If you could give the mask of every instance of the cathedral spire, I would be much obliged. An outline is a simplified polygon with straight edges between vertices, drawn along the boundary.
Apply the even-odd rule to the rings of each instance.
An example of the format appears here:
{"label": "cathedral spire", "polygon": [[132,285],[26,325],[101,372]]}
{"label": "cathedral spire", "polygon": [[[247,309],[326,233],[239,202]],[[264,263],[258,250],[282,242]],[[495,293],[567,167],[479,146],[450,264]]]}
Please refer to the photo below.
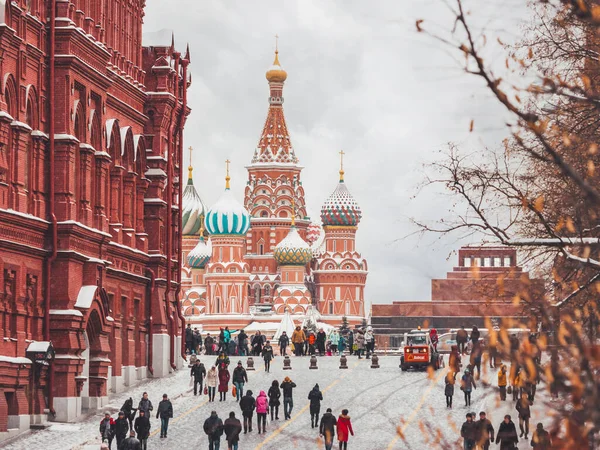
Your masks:
{"label": "cathedral spire", "polygon": [[279,59],[278,42],[276,41],[275,57],[272,65],[266,73],[266,77],[268,81],[270,93],[269,100],[269,108],[264,128],[251,164],[284,164],[297,165],[299,161],[296,157],[291,143],[283,111],[283,104],[284,100],[282,95],[284,83],[287,78],[287,73],[281,66]]}
{"label": "cathedral spire", "polygon": [[345,153],[342,149],[339,153],[340,155],[340,169],[339,173],[340,177],[339,180],[340,182],[344,182],[344,174],[345,174],[343,166],[343,160]]}
{"label": "cathedral spire", "polygon": [[230,160],[228,159],[224,162],[226,162],[226,178],[225,176],[226,183],[226,187],[225,187],[228,191],[230,188],[230,181],[229,168]]}
{"label": "cathedral spire", "polygon": [[188,184],[192,184],[192,174],[193,170],[192,161],[192,151],[193,149],[191,145],[189,148],[189,153],[190,157],[189,157],[188,176]]}

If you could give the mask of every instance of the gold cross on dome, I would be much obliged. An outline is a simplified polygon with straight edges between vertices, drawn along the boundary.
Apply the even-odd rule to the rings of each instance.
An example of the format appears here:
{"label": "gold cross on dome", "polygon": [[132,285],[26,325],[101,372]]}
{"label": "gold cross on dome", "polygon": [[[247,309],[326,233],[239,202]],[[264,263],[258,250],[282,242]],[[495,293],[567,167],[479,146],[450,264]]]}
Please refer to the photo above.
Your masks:
{"label": "gold cross on dome", "polygon": [[342,149],[339,153],[340,155],[340,172],[339,170],[340,177],[340,181],[343,181],[344,177],[343,160],[345,153]]}
{"label": "gold cross on dome", "polygon": [[275,35],[276,43],[276,52],[278,52],[278,38],[279,38],[278,34]]}
{"label": "gold cross on dome", "polygon": [[192,164],[192,148],[190,145],[189,150],[190,154],[188,170],[188,178],[191,179],[192,179],[192,173],[193,169]]}
{"label": "gold cross on dome", "polygon": [[229,170],[230,160],[228,159],[224,162],[226,162],[226,189],[229,189],[230,187],[230,181]]}

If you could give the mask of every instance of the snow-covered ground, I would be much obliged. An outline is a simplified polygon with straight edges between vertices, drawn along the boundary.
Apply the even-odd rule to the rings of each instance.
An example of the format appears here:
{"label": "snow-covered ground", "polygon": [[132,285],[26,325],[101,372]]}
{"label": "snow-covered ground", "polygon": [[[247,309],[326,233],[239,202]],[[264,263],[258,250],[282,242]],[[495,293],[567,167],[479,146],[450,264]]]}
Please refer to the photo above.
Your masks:
{"label": "snow-covered ground", "polygon": [[[329,406],[337,417],[343,407],[349,410],[355,433],[349,442],[349,448],[363,450],[440,448],[431,442],[437,429],[447,442],[460,442],[459,431],[467,412],[485,411],[496,429],[505,414],[511,414],[518,430],[517,414],[512,401],[500,402],[495,389],[483,388],[480,383],[472,396],[472,406],[465,409],[462,393],[457,387],[452,411],[445,408],[443,377],[447,369],[439,370],[431,381],[425,372],[400,372],[398,356],[381,356],[379,369],[371,369],[369,360],[348,357],[348,370],[339,369],[339,357],[323,357],[318,359],[319,370],[309,370],[309,357],[292,358],[292,371],[284,371],[281,357],[272,363],[271,374],[264,373],[261,360],[255,359],[256,372],[249,372],[249,382],[245,387],[254,391],[255,397],[261,389],[266,392],[274,379],[281,381],[288,375],[299,386],[295,389],[292,419],[284,422],[282,410],[279,421],[267,421],[267,435],[253,433],[241,436],[240,449],[309,449],[324,448],[315,429],[311,429],[307,395],[315,383],[319,383],[324,397],[321,408],[322,415]],[[238,405],[228,392],[227,402],[222,402],[208,403],[206,396],[194,397],[189,382],[189,370],[183,370],[167,378],[148,381],[127,392],[113,396],[107,409],[116,413],[127,397],[133,396],[135,405],[145,390],[156,407],[164,392],[170,395],[174,409],[174,418],[170,422],[168,439],[159,439],[160,422],[153,416],[152,421],[152,434],[148,446],[152,449],[201,448],[207,445],[207,439],[201,427],[213,408],[224,421],[233,410],[240,419],[241,413]],[[4,447],[13,450],[41,448],[46,450],[83,449],[99,449],[98,426],[102,416],[100,412],[76,424],[53,424],[47,429],[31,433]],[[533,416],[530,422],[530,435],[539,421],[548,424],[551,419],[542,403],[547,397],[540,385],[532,411]],[[488,378],[496,385],[496,370],[483,375],[483,379]],[[203,356],[202,360],[207,366],[214,362],[214,357]],[[529,449],[529,443],[522,439],[518,449]],[[232,357],[232,369],[238,360]],[[224,437],[220,448],[226,448]]]}

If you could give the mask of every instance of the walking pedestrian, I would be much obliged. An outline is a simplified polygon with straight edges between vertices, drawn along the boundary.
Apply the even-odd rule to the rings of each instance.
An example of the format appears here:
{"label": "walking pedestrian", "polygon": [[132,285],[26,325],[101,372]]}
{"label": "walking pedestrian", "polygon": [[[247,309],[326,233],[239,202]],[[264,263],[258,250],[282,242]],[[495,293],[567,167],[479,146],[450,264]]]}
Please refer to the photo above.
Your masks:
{"label": "walking pedestrian", "polygon": [[125,412],[119,410],[118,417],[115,422],[115,434],[117,445],[117,449],[120,449],[122,443],[127,437],[129,430],[129,424],[128,420],[125,416]]}
{"label": "walking pedestrian", "polygon": [[238,335],[238,350],[239,356],[248,356],[248,335],[246,334],[244,329],[242,329]]}
{"label": "walking pedestrian", "polygon": [[221,351],[218,356],[216,360],[215,365],[217,367],[219,367],[223,364],[228,367],[230,363],[230,358],[226,355],[225,351]]}
{"label": "walking pedestrian", "polygon": [[365,339],[366,359],[370,359],[371,355],[374,351],[375,343],[375,338],[371,326],[368,326],[364,335]]}
{"label": "walking pedestrian", "polygon": [[529,420],[531,416],[529,396],[525,392],[517,402],[516,409],[518,413],[520,434],[519,437],[523,437],[528,440],[529,428]]}
{"label": "walking pedestrian", "polygon": [[464,440],[463,445],[464,450],[474,450],[476,441],[476,425],[473,421],[473,417],[471,413],[466,413],[466,420],[463,424],[461,428],[461,436]]}
{"label": "walking pedestrian", "polygon": [[343,353],[346,347],[346,339],[343,335],[339,335],[338,344],[338,349],[339,355],[340,357]]}
{"label": "walking pedestrian", "polygon": [[458,350],[461,355],[465,355],[466,345],[468,341],[468,333],[465,329],[464,326],[461,326],[461,329],[457,331],[456,336],[456,340],[458,348]]}
{"label": "walking pedestrian", "polygon": [[261,434],[261,422],[262,424],[262,433],[266,433],[266,418],[268,411],[268,400],[267,396],[265,392],[261,390],[256,400],[257,426],[258,424],[258,434]]}
{"label": "walking pedestrian", "polygon": [[193,331],[191,327],[191,324],[188,323],[186,328],[185,331],[185,340],[186,352],[191,355],[193,343]]}
{"label": "walking pedestrian", "polygon": [[498,385],[500,394],[500,398],[501,402],[506,400],[507,374],[507,369],[505,365],[501,363],[500,369],[498,372]]}
{"label": "walking pedestrian", "polygon": [[532,436],[531,445],[534,450],[550,450],[552,447],[552,442],[549,434],[544,428],[542,423],[538,423],[537,427]]}
{"label": "walking pedestrian", "polygon": [[220,395],[220,401],[225,401],[228,390],[228,384],[230,379],[230,375],[226,365],[221,363],[218,370],[218,376],[219,384],[218,388]]}
{"label": "walking pedestrian", "polygon": [[118,450],[141,450],[141,443],[139,439],[137,438],[134,430],[129,431],[129,437],[125,438],[122,442],[121,444],[118,448]]}
{"label": "walking pedestrian", "polygon": [[250,390],[248,390],[245,396],[240,400],[239,404],[242,411],[243,420],[243,424],[244,434],[248,432],[252,432],[252,418],[255,407],[255,400],[253,396],[253,392]]}
{"label": "walking pedestrian", "polygon": [[349,434],[354,436],[350,417],[348,415],[348,410],[343,408],[342,413],[337,420],[337,427],[339,446],[339,450],[347,450],[347,445],[349,437]]}
{"label": "walking pedestrian", "polygon": [[496,438],[496,444],[500,443],[500,450],[512,450],[516,449],[516,445],[519,439],[518,438],[515,426],[511,419],[511,415],[505,415],[503,422],[500,424]]}
{"label": "walking pedestrian", "polygon": [[331,344],[331,350],[334,355],[338,352],[338,346],[340,337],[337,331],[337,330],[334,329],[330,334],[329,336],[329,340]]}
{"label": "walking pedestrian", "polygon": [[316,336],[314,332],[310,331],[307,338],[308,342],[308,354],[312,356],[316,354]]}
{"label": "walking pedestrian", "polygon": [[132,429],[133,427],[133,421],[135,417],[137,409],[133,407],[133,401],[132,397],[131,397],[126,400],[121,408],[121,411],[123,411],[129,423],[129,428]]}
{"label": "walking pedestrian", "polygon": [[302,350],[302,356],[306,356],[309,352],[309,345],[310,347],[309,340],[309,331],[306,325],[302,329],[302,330],[304,334],[304,338]]}
{"label": "walking pedestrian", "polygon": [[163,399],[159,404],[157,410],[156,418],[158,419],[160,416],[161,422],[161,438],[167,438],[168,427],[169,421],[173,416],[173,410],[171,401],[168,398],[167,394],[163,394]]}
{"label": "walking pedestrian", "polygon": [[278,341],[280,350],[280,355],[285,357],[286,353],[286,349],[289,344],[289,338],[286,332],[287,331],[283,331]]}
{"label": "walking pedestrian", "polygon": [[217,412],[213,410],[210,416],[205,421],[203,427],[205,433],[208,437],[209,443],[209,450],[219,450],[220,446],[220,439],[223,433],[223,424],[222,420],[218,417]]}
{"label": "walking pedestrian", "polygon": [[364,332],[363,334],[362,330],[357,330],[357,333],[355,337],[356,347],[356,353],[358,357],[358,359],[362,359],[362,355],[364,351],[365,343]]}
{"label": "walking pedestrian", "polygon": [[147,450],[147,440],[149,436],[151,428],[149,418],[143,410],[139,410],[139,416],[135,419],[134,428],[135,432],[137,433],[137,437],[140,441],[141,445],[141,450]]}
{"label": "walking pedestrian", "polygon": [[521,388],[522,384],[521,383],[521,369],[513,364],[510,369],[513,401],[518,401]]}
{"label": "walking pedestrian", "polygon": [[492,339],[490,339],[488,345],[487,345],[489,356],[489,367],[492,368],[496,368],[498,364],[498,359],[499,361],[498,355],[497,342],[496,342]]}
{"label": "walking pedestrian", "polygon": [[272,384],[268,391],[269,402],[271,421],[275,420],[279,420],[278,414],[280,403],[281,391],[279,386],[279,382],[277,380],[273,380]]}
{"label": "walking pedestrian", "polygon": [[298,325],[292,335],[292,342],[294,346],[294,350],[295,356],[301,356],[303,353],[303,348],[306,337],[303,330]]}
{"label": "walking pedestrian", "polygon": [[452,372],[449,371],[446,376],[445,379],[445,393],[447,408],[452,408],[452,402],[454,393],[455,385],[455,379],[452,373]]}
{"label": "walking pedestrian", "polygon": [[485,412],[481,411],[479,414],[479,420],[475,422],[476,426],[476,445],[479,450],[489,450],[491,444],[494,440],[494,428],[490,420],[486,416]]}
{"label": "walking pedestrian", "polygon": [[335,436],[335,429],[337,425],[337,419],[333,416],[331,408],[327,408],[326,412],[321,418],[319,431],[320,435],[324,437],[325,445],[325,450],[332,450],[333,441]]}
{"label": "walking pedestrian", "polygon": [[315,384],[315,385],[308,395],[308,399],[310,402],[311,428],[318,427],[318,423],[320,410],[320,404],[323,399],[322,393],[319,388],[319,384]]}
{"label": "walking pedestrian", "polygon": [[113,439],[115,435],[116,427],[115,421],[111,417],[109,412],[105,412],[105,416],[100,423],[99,429],[102,440],[108,442],[108,448],[111,449]]}
{"label": "walking pedestrian", "polygon": [[218,341],[219,339],[218,346],[218,352],[220,353],[225,351],[226,350],[225,341],[224,329],[221,327],[220,328],[219,334]]}
{"label": "walking pedestrian", "polygon": [[469,368],[466,368],[461,380],[461,390],[463,391],[465,400],[465,406],[470,406],[471,402],[471,393],[473,389],[476,389],[476,385],[470,370]]}
{"label": "walking pedestrian", "polygon": [[[470,357],[470,362],[473,369],[473,374],[478,380],[481,373],[481,365],[483,348],[482,347],[482,342],[476,341],[473,345]],[[475,375],[475,369],[477,369],[477,375]]]}
{"label": "walking pedestrian", "polygon": [[232,379],[233,383],[236,388],[236,401],[239,401],[243,397],[244,389],[244,383],[248,381],[247,373],[245,369],[244,369],[242,365],[242,361],[238,361],[237,366],[233,371]]}
{"label": "walking pedestrian", "polygon": [[480,331],[479,331],[477,326],[473,326],[470,338],[474,348],[475,346],[479,342],[480,336]]}
{"label": "walking pedestrian", "polygon": [[209,396],[209,402],[215,402],[215,397],[218,378],[217,370],[215,366],[212,366],[209,370],[207,374],[206,379],[207,392]]}
{"label": "walking pedestrian", "polygon": [[208,332],[207,335],[204,341],[205,351],[206,355],[213,355],[214,353],[214,346],[215,342],[213,337]]}
{"label": "walking pedestrian", "polygon": [[138,411],[144,411],[146,416],[149,420],[150,414],[153,410],[153,406],[151,401],[149,400],[147,392],[143,392],[142,398],[139,403],[138,406]]}
{"label": "walking pedestrian", "polygon": [[325,355],[325,348],[326,334],[322,328],[317,332],[317,334],[315,339],[317,348],[320,357]]}
{"label": "walking pedestrian", "polygon": [[293,407],[293,388],[296,388],[296,384],[288,377],[285,377],[284,381],[281,383],[281,387],[283,394],[284,417],[286,421],[291,418],[291,414]]}
{"label": "walking pedestrian", "polygon": [[197,360],[191,368],[190,376],[193,380],[194,396],[196,396],[198,391],[198,384],[199,386],[199,390],[201,396],[203,392],[203,380],[206,375],[206,370],[204,364],[199,361],[201,360]]}
{"label": "walking pedestrian", "polygon": [[235,414],[232,410],[229,414],[229,418],[225,420],[224,427],[224,431],[226,438],[228,446],[228,450],[238,450],[239,435],[240,435],[242,428],[240,420],[235,417]]}
{"label": "walking pedestrian", "polygon": [[449,365],[450,371],[455,379],[457,375],[460,371],[461,363],[461,356],[457,345],[451,345],[451,351],[449,357]]}
{"label": "walking pedestrian", "polygon": [[274,352],[269,340],[267,340],[265,345],[263,349],[262,350],[262,355],[264,362],[265,372],[269,373],[270,372],[270,368],[271,360],[274,359]]}
{"label": "walking pedestrian", "polygon": [[349,354],[352,355],[353,355],[354,351],[354,343],[355,345],[354,338],[354,334],[352,330],[350,330],[348,334],[348,342]]}
{"label": "walking pedestrian", "polygon": [[202,346],[202,340],[200,331],[196,328],[194,328],[193,337],[193,350],[196,354],[200,354]]}
{"label": "walking pedestrian", "polygon": [[261,331],[257,331],[253,337],[252,342],[252,349],[254,356],[260,356],[262,352],[262,348],[264,343],[263,337],[260,332]]}

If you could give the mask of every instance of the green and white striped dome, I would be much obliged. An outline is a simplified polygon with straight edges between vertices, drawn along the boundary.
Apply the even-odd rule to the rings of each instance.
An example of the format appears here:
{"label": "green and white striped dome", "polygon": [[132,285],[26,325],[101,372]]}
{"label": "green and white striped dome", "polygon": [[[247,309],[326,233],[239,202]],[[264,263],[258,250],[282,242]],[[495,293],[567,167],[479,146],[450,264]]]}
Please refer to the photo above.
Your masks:
{"label": "green and white striped dome", "polygon": [[250,216],[246,209],[235,199],[230,189],[226,188],[222,196],[208,211],[205,218],[205,229],[212,235],[245,235],[250,227]]}
{"label": "green and white striped dome", "polygon": [[297,228],[292,225],[288,234],[274,249],[273,256],[279,265],[306,265],[312,258],[312,251],[308,243],[305,242],[299,234]]}
{"label": "green and white striped dome", "polygon": [[211,251],[205,241],[203,236],[201,234],[198,244],[189,252],[187,257],[188,263],[191,268],[199,269],[203,269],[208,262],[211,256]]}

